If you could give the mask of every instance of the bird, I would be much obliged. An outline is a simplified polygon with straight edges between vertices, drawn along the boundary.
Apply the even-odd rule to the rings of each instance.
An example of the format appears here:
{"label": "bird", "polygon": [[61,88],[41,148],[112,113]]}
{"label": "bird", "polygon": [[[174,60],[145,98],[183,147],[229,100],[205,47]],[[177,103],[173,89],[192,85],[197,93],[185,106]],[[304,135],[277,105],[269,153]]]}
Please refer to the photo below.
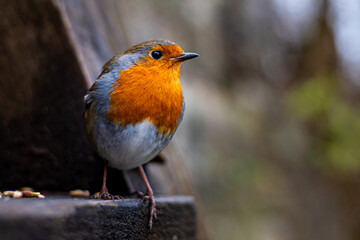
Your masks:
{"label": "bird", "polygon": [[99,76],[84,96],[85,106],[85,114],[84,118],[87,135],[90,142],[97,153],[104,161],[103,183],[100,193],[96,198],[101,199],[113,199],[106,186],[107,170],[108,166],[117,169],[127,170],[138,167],[148,193],[142,195],[143,199],[149,202],[149,215],[148,228],[152,228],[153,220],[157,218],[156,211],[156,204],[153,191],[142,166],[158,155],[169,143],[182,120],[185,109],[185,103],[180,80],[180,74],[181,64],[185,61],[199,56],[199,54],[191,52],[184,52],[180,46],[168,40],[151,40],[137,44],[120,54],[115,56],[105,63]]}

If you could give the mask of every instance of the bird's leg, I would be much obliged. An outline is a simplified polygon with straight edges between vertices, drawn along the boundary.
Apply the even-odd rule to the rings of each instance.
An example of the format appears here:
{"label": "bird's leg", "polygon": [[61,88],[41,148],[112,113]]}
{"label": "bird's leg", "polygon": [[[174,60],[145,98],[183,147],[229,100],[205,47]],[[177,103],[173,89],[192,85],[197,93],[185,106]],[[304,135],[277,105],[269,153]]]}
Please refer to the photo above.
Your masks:
{"label": "bird's leg", "polygon": [[108,161],[105,160],[104,162],[104,166],[103,181],[102,187],[99,195],[93,195],[92,198],[97,199],[103,199],[108,200],[119,199],[119,196],[114,196],[110,194],[109,194],[108,190],[106,186],[107,172],[108,165]]}
{"label": "bird's leg", "polygon": [[140,193],[139,196],[140,196],[145,200],[149,200],[150,206],[150,215],[148,225],[151,231],[153,220],[157,218],[156,209],[156,205],[153,192],[151,187],[144,170],[142,166],[140,166],[138,167],[141,174],[143,180],[146,186],[147,190],[147,194],[145,195]]}
{"label": "bird's leg", "polygon": [[106,186],[107,175],[108,161],[105,161],[104,164],[103,182],[102,187],[100,193],[100,198],[105,197],[103,198],[107,198],[110,195]]}

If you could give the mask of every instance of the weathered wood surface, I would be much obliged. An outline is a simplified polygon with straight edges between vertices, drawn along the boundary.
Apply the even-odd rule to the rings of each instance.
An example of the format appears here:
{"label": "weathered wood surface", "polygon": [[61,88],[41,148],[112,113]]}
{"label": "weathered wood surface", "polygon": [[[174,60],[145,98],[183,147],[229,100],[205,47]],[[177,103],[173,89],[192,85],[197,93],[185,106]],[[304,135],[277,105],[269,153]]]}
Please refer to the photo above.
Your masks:
{"label": "weathered wood surface", "polygon": [[157,198],[158,214],[158,219],[150,232],[147,226],[148,220],[148,205],[143,203],[138,199],[128,199],[111,201],[75,199],[52,197],[43,200],[31,199],[11,199],[7,201],[0,200],[0,238],[3,240],[16,240],[69,239],[144,239],[150,240],[169,239],[182,239],[187,240],[196,239],[196,211],[193,198],[188,196],[165,196]]}

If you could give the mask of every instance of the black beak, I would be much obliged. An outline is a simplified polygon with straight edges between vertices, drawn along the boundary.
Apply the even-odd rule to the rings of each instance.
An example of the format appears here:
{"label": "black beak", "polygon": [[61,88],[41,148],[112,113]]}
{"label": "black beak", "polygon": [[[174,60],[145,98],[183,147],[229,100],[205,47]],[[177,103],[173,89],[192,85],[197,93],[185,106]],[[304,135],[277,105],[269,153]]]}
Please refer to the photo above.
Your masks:
{"label": "black beak", "polygon": [[181,55],[177,57],[172,58],[179,61],[185,61],[199,56],[200,55],[196,53],[186,52],[185,53],[181,53]]}

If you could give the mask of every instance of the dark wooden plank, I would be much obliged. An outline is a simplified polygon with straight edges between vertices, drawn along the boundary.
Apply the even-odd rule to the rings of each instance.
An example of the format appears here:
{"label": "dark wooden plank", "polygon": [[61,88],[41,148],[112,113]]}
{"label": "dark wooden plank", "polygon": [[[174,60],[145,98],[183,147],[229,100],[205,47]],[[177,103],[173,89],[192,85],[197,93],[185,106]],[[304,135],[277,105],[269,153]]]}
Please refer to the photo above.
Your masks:
{"label": "dark wooden plank", "polygon": [[75,199],[52,197],[43,200],[31,199],[9,199],[8,201],[0,200],[0,236],[2,240],[25,239],[29,240],[54,239],[145,239],[149,240],[168,239],[182,239],[187,240],[196,239],[196,211],[193,198],[190,196],[165,196],[157,198],[158,219],[150,232],[147,226],[148,220],[148,204],[143,203],[138,199],[130,199],[110,201],[106,201]]}
{"label": "dark wooden plank", "polygon": [[0,188],[12,189],[30,185],[36,189],[57,190],[66,190],[79,187],[94,190],[100,188],[102,161],[96,159],[86,137],[83,124],[83,96],[88,86],[77,57],[59,8],[52,1],[42,0],[31,0],[25,1],[15,0],[13,1],[0,1],[0,13],[2,17],[0,24],[0,105],[1,109],[0,114]]}

